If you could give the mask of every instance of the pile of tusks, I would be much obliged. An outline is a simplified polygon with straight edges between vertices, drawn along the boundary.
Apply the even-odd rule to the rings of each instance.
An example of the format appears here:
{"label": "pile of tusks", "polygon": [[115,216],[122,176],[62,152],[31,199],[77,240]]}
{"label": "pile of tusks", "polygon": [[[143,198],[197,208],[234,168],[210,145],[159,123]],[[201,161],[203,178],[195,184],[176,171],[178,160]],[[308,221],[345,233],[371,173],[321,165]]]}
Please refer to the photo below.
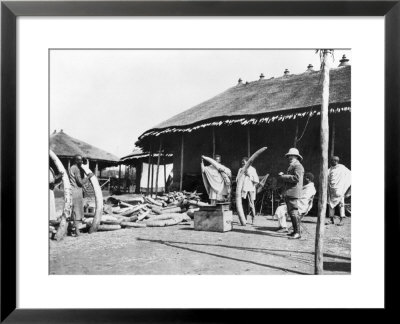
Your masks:
{"label": "pile of tusks", "polygon": [[[159,227],[170,226],[191,221],[194,216],[194,212],[199,210],[199,206],[208,206],[208,204],[200,201],[200,193],[182,191],[184,192],[178,192],[166,193],[162,195],[130,195],[112,196],[104,201],[100,223],[97,230],[100,231],[112,231],[124,228],[126,229],[148,227]],[[94,213],[85,212],[80,231],[88,230],[92,226]],[[50,222],[50,233],[56,231],[60,221],[54,220]],[[92,209],[88,205],[88,212]]]}

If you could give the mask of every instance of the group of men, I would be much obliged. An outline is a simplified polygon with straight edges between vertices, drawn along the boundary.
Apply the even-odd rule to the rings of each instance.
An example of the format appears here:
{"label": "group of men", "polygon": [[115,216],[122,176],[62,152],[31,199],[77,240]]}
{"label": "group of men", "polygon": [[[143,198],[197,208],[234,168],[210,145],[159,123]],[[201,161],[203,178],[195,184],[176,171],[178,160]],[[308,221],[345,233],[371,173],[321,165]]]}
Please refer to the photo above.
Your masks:
{"label": "group of men", "polygon": [[[312,207],[314,198],[316,191],[313,181],[315,176],[309,172],[305,173],[304,168],[301,163],[303,159],[297,148],[290,148],[285,155],[290,165],[285,173],[281,171],[278,175],[284,186],[283,194],[285,202],[276,209],[275,215],[278,220],[278,232],[288,234],[290,238],[297,239],[301,238],[301,231],[300,226],[301,218],[309,212]],[[335,208],[339,206],[340,212],[340,222],[337,224],[342,227],[345,216],[345,210],[344,197],[348,195],[351,184],[351,172],[343,165],[339,163],[339,157],[333,156],[331,160],[331,166],[328,172],[328,201],[330,221],[325,225],[334,224],[335,212]],[[205,166],[201,161],[201,168],[206,189],[209,195],[211,204],[215,204],[218,201],[223,201],[227,199],[229,185],[223,175],[231,176],[231,170],[221,164],[221,156],[216,154],[215,161],[218,162],[219,168],[213,165]],[[251,166],[244,172],[245,178],[241,194],[246,220],[250,212],[254,223],[255,211],[256,186],[260,182],[255,168]],[[293,231],[289,233],[286,221],[288,215],[291,220]],[[244,157],[241,162],[243,167],[248,160],[248,157]],[[242,167],[238,172],[238,176],[242,172]]]}
{"label": "group of men", "polygon": [[[283,194],[285,202],[274,211],[279,223],[278,232],[287,233],[292,239],[299,239],[301,235],[300,224],[301,218],[308,213],[312,206],[316,190],[313,182],[314,178],[313,174],[309,172],[305,173],[301,163],[303,159],[297,148],[290,148],[286,154],[289,164],[286,174],[281,171],[278,175],[284,184],[284,190]],[[341,226],[345,217],[345,208],[344,199],[349,193],[351,185],[351,171],[339,162],[339,157],[333,156],[331,160],[331,166],[328,172],[328,203],[330,220],[327,224],[334,224],[335,208],[340,207],[340,221],[337,225]],[[83,206],[83,187],[93,175],[87,165],[83,163],[82,155],[75,155],[73,163],[69,170],[69,177],[72,189],[73,218],[76,236],[78,235],[84,213]],[[215,205],[219,201],[226,201],[230,188],[230,183],[226,180],[231,178],[231,170],[221,164],[221,156],[216,154],[215,159],[219,167],[213,165],[205,166],[201,161],[201,168],[205,185],[211,204]],[[253,223],[256,215],[255,209],[256,187],[260,181],[255,168],[250,165],[244,173],[244,181],[241,193],[245,216],[251,215]],[[56,175],[50,167],[50,219],[55,219],[54,185],[61,181],[62,173]],[[286,221],[287,215],[291,219],[293,231],[289,233]],[[242,166],[238,172],[239,176],[249,157],[244,157],[241,162]]]}

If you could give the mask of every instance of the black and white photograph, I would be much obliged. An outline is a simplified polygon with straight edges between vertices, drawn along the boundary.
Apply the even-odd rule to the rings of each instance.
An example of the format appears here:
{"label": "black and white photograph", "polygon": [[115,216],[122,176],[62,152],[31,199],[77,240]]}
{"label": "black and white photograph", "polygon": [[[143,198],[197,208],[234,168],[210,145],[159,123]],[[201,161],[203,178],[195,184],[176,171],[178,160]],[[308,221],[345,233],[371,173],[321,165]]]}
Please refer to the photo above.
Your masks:
{"label": "black and white photograph", "polygon": [[352,51],[347,49],[64,49],[49,49],[49,275],[351,275],[351,250],[351,75]]}

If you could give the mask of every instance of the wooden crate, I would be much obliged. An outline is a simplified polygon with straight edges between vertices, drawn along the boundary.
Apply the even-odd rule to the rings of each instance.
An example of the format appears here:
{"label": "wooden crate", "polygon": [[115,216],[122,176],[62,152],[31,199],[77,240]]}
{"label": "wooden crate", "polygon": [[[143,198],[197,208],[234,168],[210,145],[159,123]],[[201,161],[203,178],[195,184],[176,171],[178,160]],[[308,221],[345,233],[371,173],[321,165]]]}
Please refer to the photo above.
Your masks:
{"label": "wooden crate", "polygon": [[225,206],[221,204],[216,206],[209,206],[202,208],[198,211],[194,212],[194,229],[199,231],[203,231],[224,232],[232,230],[232,223],[233,217],[232,210],[231,212],[225,204]]}

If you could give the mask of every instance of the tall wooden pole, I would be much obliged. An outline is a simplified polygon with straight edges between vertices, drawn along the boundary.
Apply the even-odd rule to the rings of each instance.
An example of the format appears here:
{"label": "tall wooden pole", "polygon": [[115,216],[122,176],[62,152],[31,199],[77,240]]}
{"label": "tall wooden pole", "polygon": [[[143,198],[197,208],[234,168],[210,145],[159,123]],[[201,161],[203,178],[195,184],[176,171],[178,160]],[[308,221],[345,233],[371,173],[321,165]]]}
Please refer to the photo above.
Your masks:
{"label": "tall wooden pole", "polygon": [[297,147],[298,135],[298,131],[299,127],[298,123],[298,119],[296,119],[296,125],[295,132],[294,143],[293,147],[295,148]]}
{"label": "tall wooden pole", "polygon": [[251,155],[251,145],[250,130],[250,126],[247,126],[247,157],[250,157]]}
{"label": "tall wooden pole", "polygon": [[167,192],[167,181],[166,170],[166,166],[165,151],[163,154],[163,160],[164,176],[164,192]]}
{"label": "tall wooden pole", "polygon": [[154,179],[154,164],[153,162],[154,158],[154,154],[152,151],[151,171],[151,178],[150,193],[151,197],[153,195],[153,191]]}
{"label": "tall wooden pole", "polygon": [[212,156],[214,160],[215,157],[216,146],[215,131],[215,126],[213,126],[212,129]]}
{"label": "tall wooden pole", "polygon": [[332,122],[331,143],[331,148],[330,157],[334,156],[335,148],[335,121],[333,118]]}
{"label": "tall wooden pole", "polygon": [[149,194],[150,186],[150,169],[152,154],[152,148],[150,143],[149,159],[148,162],[148,167],[147,184],[147,190],[146,194],[148,195]]}
{"label": "tall wooden pole", "polygon": [[184,136],[182,133],[181,140],[181,152],[180,175],[180,187],[179,185],[180,191],[182,191],[183,177],[183,172],[184,154]]}
{"label": "tall wooden pole", "polygon": [[98,162],[96,160],[95,170],[95,174],[98,178],[99,174],[98,176],[99,169],[98,166]]}
{"label": "tall wooden pole", "polygon": [[118,180],[118,191],[120,191],[121,181],[121,164],[119,164],[119,171],[118,175],[119,173]]}
{"label": "tall wooden pole", "polygon": [[321,64],[322,86],[321,124],[320,125],[320,141],[321,153],[320,162],[319,185],[318,217],[317,222],[315,245],[315,274],[323,274],[323,252],[324,240],[325,220],[325,216],[327,204],[328,162],[329,134],[329,121],[328,117],[329,95],[329,85],[330,81],[329,70],[329,62],[332,54],[332,50],[327,50],[323,49],[321,54],[322,60]]}
{"label": "tall wooden pole", "polygon": [[156,177],[155,192],[156,196],[158,192],[158,186],[159,172],[160,160],[161,156],[162,144],[162,140],[160,137],[160,141],[158,155],[157,162]]}

